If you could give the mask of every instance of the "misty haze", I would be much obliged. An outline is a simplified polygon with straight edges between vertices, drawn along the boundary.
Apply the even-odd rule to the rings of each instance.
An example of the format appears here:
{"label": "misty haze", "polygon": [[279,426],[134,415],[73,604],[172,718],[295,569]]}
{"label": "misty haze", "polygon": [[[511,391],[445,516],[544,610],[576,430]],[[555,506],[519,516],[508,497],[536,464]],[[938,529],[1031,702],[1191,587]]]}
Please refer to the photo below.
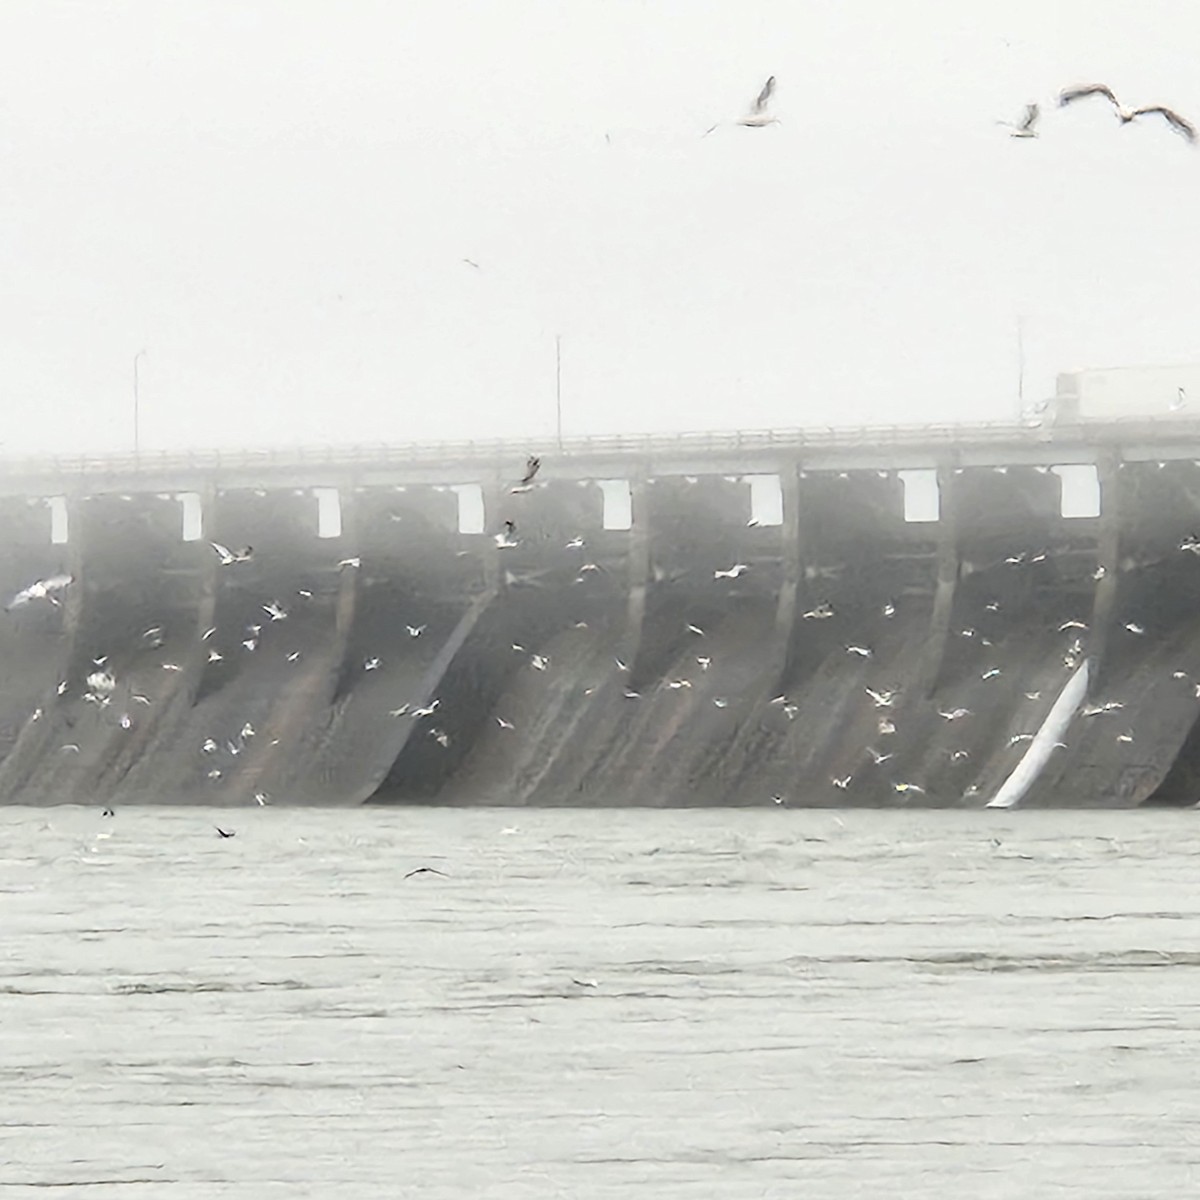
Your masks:
{"label": "misty haze", "polygon": [[741,1197],[1187,1195],[1194,1184],[1190,877],[1200,780],[1200,285],[1194,279],[1200,11],[1188,4],[716,3],[676,0],[353,3],[13,0],[0,11],[0,252],[4,257],[0,455],[0,910],[8,940],[0,982],[5,1189],[89,1196]]}

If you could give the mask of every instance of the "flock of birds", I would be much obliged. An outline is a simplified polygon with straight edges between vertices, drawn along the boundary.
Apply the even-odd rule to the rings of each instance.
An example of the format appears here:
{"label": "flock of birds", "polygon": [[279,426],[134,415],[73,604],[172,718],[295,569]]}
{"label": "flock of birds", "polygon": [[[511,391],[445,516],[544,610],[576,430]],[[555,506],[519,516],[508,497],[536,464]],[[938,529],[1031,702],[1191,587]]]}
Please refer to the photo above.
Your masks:
{"label": "flock of birds", "polygon": [[[1120,125],[1126,125],[1147,117],[1159,117],[1175,132],[1193,144],[1197,138],[1194,124],[1174,110],[1159,104],[1130,108],[1119,101],[1112,88],[1105,84],[1095,83],[1069,87],[1060,92],[1057,99],[1058,107],[1065,108],[1087,98],[1098,97],[1108,100]],[[768,78],[745,114],[736,121],[737,125],[752,128],[762,128],[779,122],[780,118],[772,114],[769,107],[776,88],[776,77],[772,75]],[[1010,136],[1023,139],[1038,137],[1038,126],[1041,116],[1041,106],[1037,103],[1026,104],[1023,116],[1016,122],[997,122],[1011,129]],[[721,126],[719,122],[708,127],[701,136],[707,136]]]}
{"label": "flock of birds", "polygon": [[[1130,109],[1120,102],[1111,88],[1104,84],[1087,84],[1064,89],[1058,96],[1058,107],[1065,108],[1082,100],[1098,96],[1108,101],[1120,125],[1124,126],[1146,117],[1159,117],[1175,132],[1191,143],[1196,142],[1196,127],[1188,120],[1175,111],[1162,105],[1150,105]],[[1023,116],[1016,122],[998,122],[1011,130],[1010,136],[1024,139],[1037,137],[1041,111],[1039,103],[1029,103],[1025,108]]]}
{"label": "flock of birds", "polygon": [[[58,608],[74,580],[70,574],[56,574],[29,584],[11,597],[4,609],[9,612],[40,601]],[[101,710],[109,709],[118,691],[118,680],[106,655],[92,658],[81,699]],[[865,686],[863,691],[878,711],[877,732],[880,739],[896,735],[896,724],[891,713],[902,693],[901,687]],[[199,749],[204,756],[238,758],[258,734],[252,723],[245,721],[234,738],[205,737]],[[289,619],[289,607],[276,598],[259,605],[264,617],[247,625],[240,645],[249,654],[257,650],[265,622],[272,625]],[[1061,660],[1064,667],[1074,670],[1083,661],[1087,623],[1075,617],[1059,624],[1056,631],[1072,639]],[[222,567],[231,568],[254,561],[254,548],[248,545],[234,551],[219,542],[208,543]],[[442,702],[436,697],[421,705],[407,703],[389,711],[389,717],[419,720],[437,715]],[[527,494],[536,486],[542,460],[530,454],[521,478],[507,490],[512,497]],[[508,515],[493,540],[501,550],[520,545],[517,521]],[[714,581],[736,581],[753,569],[751,563],[737,562],[712,570]],[[827,599],[800,614],[803,621],[823,622],[839,615]],[[1001,562],[1008,567],[1032,566],[1046,559],[1048,554],[1024,552],[1006,555]],[[141,633],[142,650],[159,650],[166,644],[162,626],[152,626]],[[1085,719],[1121,711],[1123,703],[1111,701],[1083,706],[1079,714]],[[801,708],[785,693],[768,701],[790,721],[795,720]],[[531,668],[544,673],[550,666],[550,658],[513,642],[512,651],[527,654]],[[696,682],[685,675],[660,680],[661,691],[691,692]],[[938,717],[951,724],[975,716],[969,708],[958,706],[936,709]],[[926,789],[919,783],[895,778],[889,785],[899,795],[924,795]],[[894,753],[865,744],[864,755],[878,769],[894,758]],[[848,656],[873,661],[876,651],[869,645],[849,642],[842,646]],[[1179,541],[1177,551],[1200,556],[1200,537],[1188,536]],[[972,626],[958,630],[959,635],[987,648],[993,643]],[[431,722],[426,733],[443,748],[452,741],[446,731]],[[843,792],[851,788],[855,773],[830,777],[831,786]],[[692,638],[707,639],[707,630],[693,621],[684,621],[683,631]],[[710,653],[693,654],[699,672],[707,674],[714,662]],[[352,555],[337,562],[338,571],[360,569],[361,557]],[[151,705],[151,697],[129,688],[129,705]],[[1144,636],[1146,626],[1129,620],[1122,626],[1127,635]],[[419,638],[427,629],[426,623],[404,625],[408,638]],[[1001,676],[1002,668],[988,665],[979,676],[981,683]],[[363,672],[379,670],[382,660],[373,654],[362,661]],[[946,751],[954,764],[970,758],[966,748]],[[577,583],[602,566],[587,562],[578,570]],[[1033,732],[1020,732],[1009,738],[1010,747],[1033,739]],[[889,600],[880,609],[885,621],[896,616],[897,605]],[[499,714],[493,716],[500,730],[513,731],[517,725]],[[632,664],[615,655],[612,661],[618,673],[628,674]],[[730,698],[717,694],[710,699],[716,709],[728,709]],[[213,765],[205,770],[207,780],[221,780],[223,768]],[[210,646],[206,659],[208,664],[220,663],[224,655]],[[129,710],[117,717],[122,730],[134,724]],[[583,549],[585,539],[579,535],[564,544],[570,549]],[[625,699],[639,700],[641,692],[627,686],[622,689]],[[181,664],[165,661],[159,664],[164,671],[183,671]],[[1131,729],[1115,734],[1119,743],[1133,742]],[[214,625],[199,636],[207,644],[218,631]],[[57,696],[66,695],[70,683],[65,679],[57,685]],[[80,753],[77,742],[61,746],[65,753]],[[994,599],[985,604],[988,613],[998,612],[1000,603]],[[312,589],[297,589],[300,600],[313,598]],[[259,790],[254,799],[265,806],[270,796]],[[293,649],[285,655],[288,662],[299,660],[300,652]],[[1040,700],[1041,692],[1025,692],[1027,701]],[[1188,680],[1184,671],[1174,671],[1173,679]],[[1098,567],[1091,578],[1102,579],[1105,570]],[[778,805],[787,801],[778,793],[771,798]],[[233,831],[217,829],[221,837],[233,837]],[[39,721],[44,710],[37,708],[31,718]],[[1200,700],[1200,683],[1193,684],[1195,696]],[[587,628],[587,622],[577,621],[575,628]]]}

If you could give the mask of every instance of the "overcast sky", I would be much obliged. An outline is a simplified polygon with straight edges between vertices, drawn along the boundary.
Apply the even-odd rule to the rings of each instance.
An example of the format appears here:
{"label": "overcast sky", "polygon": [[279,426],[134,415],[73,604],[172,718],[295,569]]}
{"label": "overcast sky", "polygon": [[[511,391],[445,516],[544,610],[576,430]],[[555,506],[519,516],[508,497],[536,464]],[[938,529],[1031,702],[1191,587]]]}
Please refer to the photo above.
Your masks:
{"label": "overcast sky", "polygon": [[[1054,110],[1059,87],[1103,79],[1131,104],[1164,102],[1200,120],[1200,3],[1168,0],[901,0],[250,0],[5,0],[0,7],[0,380],[6,450],[131,447],[134,355],[139,351],[142,446],[256,445],[552,434],[556,334],[562,334],[565,433],[1012,418],[1017,408],[1017,319],[1024,317],[1027,399],[1050,394],[1056,372],[1086,366],[1200,361],[1200,154],[1159,122],[1121,127],[1102,100]],[[768,75],[777,76],[776,125],[756,130],[734,125]],[[1018,142],[998,125],[1034,99],[1044,104],[1042,137]]]}

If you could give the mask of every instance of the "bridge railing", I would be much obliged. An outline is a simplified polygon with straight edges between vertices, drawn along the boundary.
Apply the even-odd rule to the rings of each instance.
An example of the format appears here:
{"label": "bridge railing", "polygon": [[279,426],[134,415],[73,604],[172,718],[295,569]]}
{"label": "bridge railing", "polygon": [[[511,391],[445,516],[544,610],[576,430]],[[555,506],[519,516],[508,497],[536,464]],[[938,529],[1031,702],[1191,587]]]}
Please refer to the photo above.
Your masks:
{"label": "bridge railing", "polygon": [[529,453],[566,458],[733,453],[871,448],[1044,444],[1065,441],[1109,442],[1136,435],[1171,437],[1200,435],[1200,422],[1158,422],[1132,419],[1065,428],[1051,425],[1005,422],[806,428],[597,435],[564,438],[561,443],[551,438],[457,440],[417,443],[384,443],[266,448],[168,450],[110,454],[60,455],[0,459],[0,477],[104,476],[198,474],[314,466],[341,468],[485,461],[521,464]]}

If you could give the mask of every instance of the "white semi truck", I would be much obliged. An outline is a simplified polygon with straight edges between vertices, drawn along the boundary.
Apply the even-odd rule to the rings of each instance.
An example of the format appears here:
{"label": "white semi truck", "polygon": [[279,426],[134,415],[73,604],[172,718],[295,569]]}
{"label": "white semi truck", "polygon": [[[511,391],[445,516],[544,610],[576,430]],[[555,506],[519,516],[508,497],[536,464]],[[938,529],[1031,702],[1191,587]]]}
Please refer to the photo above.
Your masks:
{"label": "white semi truck", "polygon": [[1056,424],[1125,421],[1200,421],[1200,365],[1176,366],[1124,367],[1083,370],[1060,374],[1057,378],[1056,393],[1047,407],[1047,416]]}

